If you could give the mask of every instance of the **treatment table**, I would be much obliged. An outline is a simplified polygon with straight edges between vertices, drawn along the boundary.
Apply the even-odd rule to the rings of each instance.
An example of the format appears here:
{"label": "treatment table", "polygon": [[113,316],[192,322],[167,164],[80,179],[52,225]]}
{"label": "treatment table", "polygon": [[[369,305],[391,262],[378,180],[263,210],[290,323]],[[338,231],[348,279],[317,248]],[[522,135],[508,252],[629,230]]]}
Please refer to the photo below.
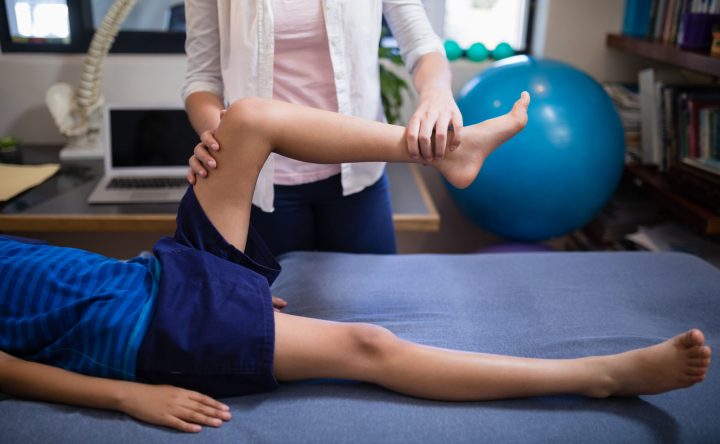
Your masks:
{"label": "treatment table", "polygon": [[[696,257],[674,253],[540,253],[384,256],[297,252],[281,257],[283,270],[272,292],[288,301],[287,313],[340,321],[376,323],[385,326],[402,338],[434,346],[531,357],[564,358],[613,353],[653,344],[693,327],[701,328],[717,356],[720,351],[720,271]],[[347,381],[313,381],[283,384],[273,392],[223,400],[232,407],[233,419],[218,429],[206,428],[199,434],[186,434],[146,424],[118,413],[7,398],[0,400],[0,443],[193,443],[216,442],[249,443],[512,443],[524,442],[641,443],[720,443],[720,359],[715,356],[705,381],[693,387],[654,396],[601,399],[566,396],[459,403],[427,401],[396,394],[374,385]]]}

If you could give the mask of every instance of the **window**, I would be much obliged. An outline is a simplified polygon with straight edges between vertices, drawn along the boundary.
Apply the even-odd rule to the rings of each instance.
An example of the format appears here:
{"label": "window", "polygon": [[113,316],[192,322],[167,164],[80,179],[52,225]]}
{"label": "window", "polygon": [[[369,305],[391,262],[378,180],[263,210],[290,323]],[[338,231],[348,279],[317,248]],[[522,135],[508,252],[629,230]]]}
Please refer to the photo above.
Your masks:
{"label": "window", "polygon": [[73,8],[80,0],[3,0],[0,9],[0,43],[3,52],[16,51],[41,51],[80,52],[84,42],[89,38],[78,33],[81,14]]}
{"label": "window", "polygon": [[[0,9],[0,45],[3,52],[86,52],[95,29],[99,26],[114,0],[2,0],[3,5]],[[184,49],[184,0],[150,0],[137,2],[123,23],[112,47],[111,52],[154,53],[182,53]]]}
{"label": "window", "polygon": [[46,1],[28,0],[11,0],[6,3],[6,10],[9,20],[11,39],[16,42],[24,42],[35,39],[47,42],[64,43],[69,42],[70,36],[68,8],[65,0],[50,0]]}
{"label": "window", "polygon": [[446,0],[445,5],[444,30],[445,38],[455,40],[461,47],[466,48],[474,43],[479,42],[492,49],[502,42],[507,42],[518,52],[525,52],[528,47],[529,30],[530,0]]}
{"label": "window", "polygon": [[[184,0],[139,0],[123,22],[120,29],[124,31],[147,32],[165,32],[170,30],[171,21],[173,10],[180,8],[184,11]],[[91,0],[91,8],[93,28],[97,29],[107,12],[113,4],[115,0]],[[184,28],[180,31],[184,32]]]}
{"label": "window", "polygon": [[[531,47],[531,40],[536,0],[423,0],[426,12],[435,32],[443,39],[456,41],[461,47],[466,49],[474,43],[482,43],[490,50],[496,47],[498,43],[505,42],[510,44],[517,53],[523,54],[528,53]],[[386,27],[381,42],[382,47],[396,48],[398,44]]]}

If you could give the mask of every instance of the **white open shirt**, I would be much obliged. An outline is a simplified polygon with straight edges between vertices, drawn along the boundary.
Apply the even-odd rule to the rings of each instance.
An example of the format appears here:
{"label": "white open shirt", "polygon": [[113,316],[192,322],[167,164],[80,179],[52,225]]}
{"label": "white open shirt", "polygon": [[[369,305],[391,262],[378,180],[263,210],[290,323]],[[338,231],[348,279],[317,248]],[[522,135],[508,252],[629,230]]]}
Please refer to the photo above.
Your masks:
{"label": "white open shirt", "polygon": [[[182,99],[195,92],[204,91],[214,93],[229,103],[245,97],[272,97],[274,42],[271,0],[186,0],[187,38],[186,42],[187,68]],[[378,72],[378,45],[381,33],[381,20],[384,15],[397,41],[408,71],[412,72],[421,56],[431,52],[445,53],[442,42],[432,29],[420,0],[323,0],[323,8],[337,95],[338,109],[340,113],[384,122]],[[377,181],[383,173],[384,163],[341,164],[341,180],[344,196],[356,193]],[[253,199],[254,204],[267,212],[273,211],[273,156],[270,156],[259,175]]]}

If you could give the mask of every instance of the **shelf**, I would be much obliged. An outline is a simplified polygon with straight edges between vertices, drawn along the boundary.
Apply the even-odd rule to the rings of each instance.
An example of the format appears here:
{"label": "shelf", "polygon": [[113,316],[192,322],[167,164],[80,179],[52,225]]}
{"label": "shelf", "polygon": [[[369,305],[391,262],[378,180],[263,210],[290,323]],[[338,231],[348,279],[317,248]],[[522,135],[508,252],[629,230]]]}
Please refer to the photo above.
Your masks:
{"label": "shelf", "polygon": [[684,68],[715,76],[720,76],[720,58],[715,58],[703,53],[686,50],[681,49],[675,45],[649,40],[631,37],[615,34],[608,34],[606,41],[607,47],[621,50],[650,59],[678,66]]}
{"label": "shelf", "polygon": [[676,217],[689,225],[695,229],[701,234],[708,235],[720,235],[720,214],[715,213],[704,207],[671,190],[664,176],[654,168],[636,165],[626,165],[625,170],[641,187],[650,191],[660,202],[674,213]]}

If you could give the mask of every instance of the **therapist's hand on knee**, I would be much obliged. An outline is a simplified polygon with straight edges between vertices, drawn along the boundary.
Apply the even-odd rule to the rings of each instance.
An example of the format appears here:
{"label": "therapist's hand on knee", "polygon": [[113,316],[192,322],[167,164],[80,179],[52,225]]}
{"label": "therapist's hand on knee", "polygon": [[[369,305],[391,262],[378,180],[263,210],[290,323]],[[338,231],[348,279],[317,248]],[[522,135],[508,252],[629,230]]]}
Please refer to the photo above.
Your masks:
{"label": "therapist's hand on knee", "polygon": [[[204,131],[200,134],[201,142],[196,145],[189,159],[189,167],[187,177],[190,184],[195,185],[197,176],[203,177],[207,177],[210,169],[216,169],[217,163],[210,151],[216,152],[220,150],[219,144],[214,135],[216,129]],[[222,110],[220,114],[221,120],[227,110]]]}

